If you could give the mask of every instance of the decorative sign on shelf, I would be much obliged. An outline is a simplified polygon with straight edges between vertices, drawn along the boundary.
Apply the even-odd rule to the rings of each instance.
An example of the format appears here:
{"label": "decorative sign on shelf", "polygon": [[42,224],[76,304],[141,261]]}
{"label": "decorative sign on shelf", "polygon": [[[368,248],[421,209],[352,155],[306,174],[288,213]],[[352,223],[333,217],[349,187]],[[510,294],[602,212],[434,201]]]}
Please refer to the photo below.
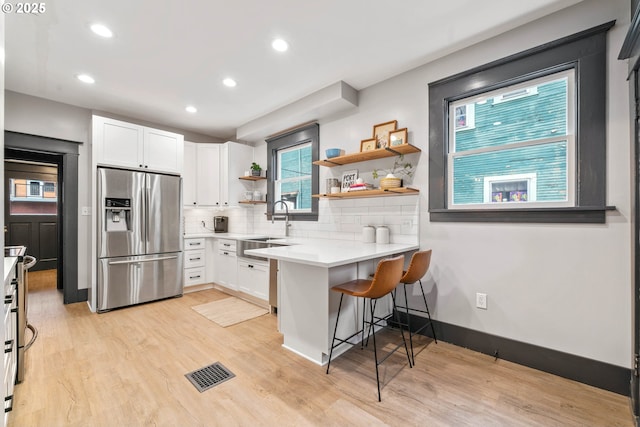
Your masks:
{"label": "decorative sign on shelf", "polygon": [[358,177],[358,170],[352,170],[350,171],[345,171],[342,176],[342,179],[341,192],[348,192],[351,185],[356,183],[356,181]]}

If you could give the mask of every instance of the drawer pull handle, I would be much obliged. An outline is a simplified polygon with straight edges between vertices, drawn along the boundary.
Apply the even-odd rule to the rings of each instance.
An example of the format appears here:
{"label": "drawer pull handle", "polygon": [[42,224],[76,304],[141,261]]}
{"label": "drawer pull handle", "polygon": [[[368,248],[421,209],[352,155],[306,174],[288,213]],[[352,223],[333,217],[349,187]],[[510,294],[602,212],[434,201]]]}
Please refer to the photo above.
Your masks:
{"label": "drawer pull handle", "polygon": [[13,302],[14,295],[12,294],[10,295],[6,295],[5,298],[4,303],[5,301],[5,305],[12,304]]}
{"label": "drawer pull handle", "polygon": [[197,279],[201,278],[201,275],[198,275],[194,276],[189,276],[190,279]]}
{"label": "drawer pull handle", "polygon": [[224,243],[223,246],[229,247],[232,245],[230,244]]}
{"label": "drawer pull handle", "polygon": [[227,252],[223,252],[224,255],[229,255],[229,253]]}
{"label": "drawer pull handle", "polygon": [[190,246],[199,246],[202,244],[199,242],[197,243],[189,243]]}
{"label": "drawer pull handle", "polygon": [[193,258],[189,258],[190,261],[197,261],[201,259],[201,257],[197,257]]}
{"label": "drawer pull handle", "polygon": [[11,411],[12,411],[13,407],[13,394],[4,398],[5,402],[10,401],[9,407],[5,407],[4,411],[7,413]]}
{"label": "drawer pull handle", "polygon": [[6,340],[5,343],[4,353],[11,353],[13,350],[14,344],[14,340]]}

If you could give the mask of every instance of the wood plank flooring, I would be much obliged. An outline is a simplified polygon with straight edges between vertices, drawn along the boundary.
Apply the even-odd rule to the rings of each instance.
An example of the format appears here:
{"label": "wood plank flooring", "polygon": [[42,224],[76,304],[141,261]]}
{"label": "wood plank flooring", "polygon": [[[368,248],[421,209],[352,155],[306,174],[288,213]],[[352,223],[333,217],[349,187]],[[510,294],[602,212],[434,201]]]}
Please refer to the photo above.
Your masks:
{"label": "wood plank flooring", "polygon": [[[417,345],[416,366],[410,370],[406,364],[406,355],[398,351],[381,366],[382,402],[377,401],[375,373],[370,349],[354,348],[333,362],[329,375],[320,367],[282,348],[275,315],[268,315],[225,328],[218,326],[189,307],[226,297],[214,289],[187,294],[183,297],[100,314],[91,313],[85,303],[63,306],[58,290],[43,290],[29,295],[29,321],[39,329],[39,337],[27,354],[26,381],[16,386],[14,409],[9,415],[9,426],[342,426],[634,426],[628,398],[441,342],[437,344],[424,338]],[[236,377],[200,394],[183,375],[215,362],[222,362]],[[388,341],[396,338],[390,331],[379,334]]]}

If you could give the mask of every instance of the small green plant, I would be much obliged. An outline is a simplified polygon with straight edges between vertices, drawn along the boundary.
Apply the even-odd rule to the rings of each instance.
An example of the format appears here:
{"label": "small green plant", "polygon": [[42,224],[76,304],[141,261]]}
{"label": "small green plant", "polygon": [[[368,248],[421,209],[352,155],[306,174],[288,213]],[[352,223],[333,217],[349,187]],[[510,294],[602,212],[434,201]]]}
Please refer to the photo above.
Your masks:
{"label": "small green plant", "polygon": [[258,164],[254,162],[252,162],[251,169],[251,170],[258,171],[262,170],[261,166]]}
{"label": "small green plant", "polygon": [[415,171],[412,163],[404,161],[404,154],[399,156],[395,157],[394,163],[392,168],[387,170],[383,169],[382,170],[374,169],[372,175],[375,180],[382,176],[383,177],[389,174],[393,174],[396,178],[408,177],[408,178],[412,177]]}

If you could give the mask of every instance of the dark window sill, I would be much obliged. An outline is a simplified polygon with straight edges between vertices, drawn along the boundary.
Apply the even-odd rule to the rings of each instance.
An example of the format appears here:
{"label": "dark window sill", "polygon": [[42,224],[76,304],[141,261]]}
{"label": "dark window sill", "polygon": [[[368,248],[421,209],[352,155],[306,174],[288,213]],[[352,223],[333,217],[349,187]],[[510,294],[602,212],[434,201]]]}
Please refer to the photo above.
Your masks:
{"label": "dark window sill", "polygon": [[430,221],[435,222],[488,222],[511,223],[605,223],[606,217],[606,211],[616,210],[615,206],[590,207],[546,208],[491,209],[474,210],[468,209],[429,209]]}

